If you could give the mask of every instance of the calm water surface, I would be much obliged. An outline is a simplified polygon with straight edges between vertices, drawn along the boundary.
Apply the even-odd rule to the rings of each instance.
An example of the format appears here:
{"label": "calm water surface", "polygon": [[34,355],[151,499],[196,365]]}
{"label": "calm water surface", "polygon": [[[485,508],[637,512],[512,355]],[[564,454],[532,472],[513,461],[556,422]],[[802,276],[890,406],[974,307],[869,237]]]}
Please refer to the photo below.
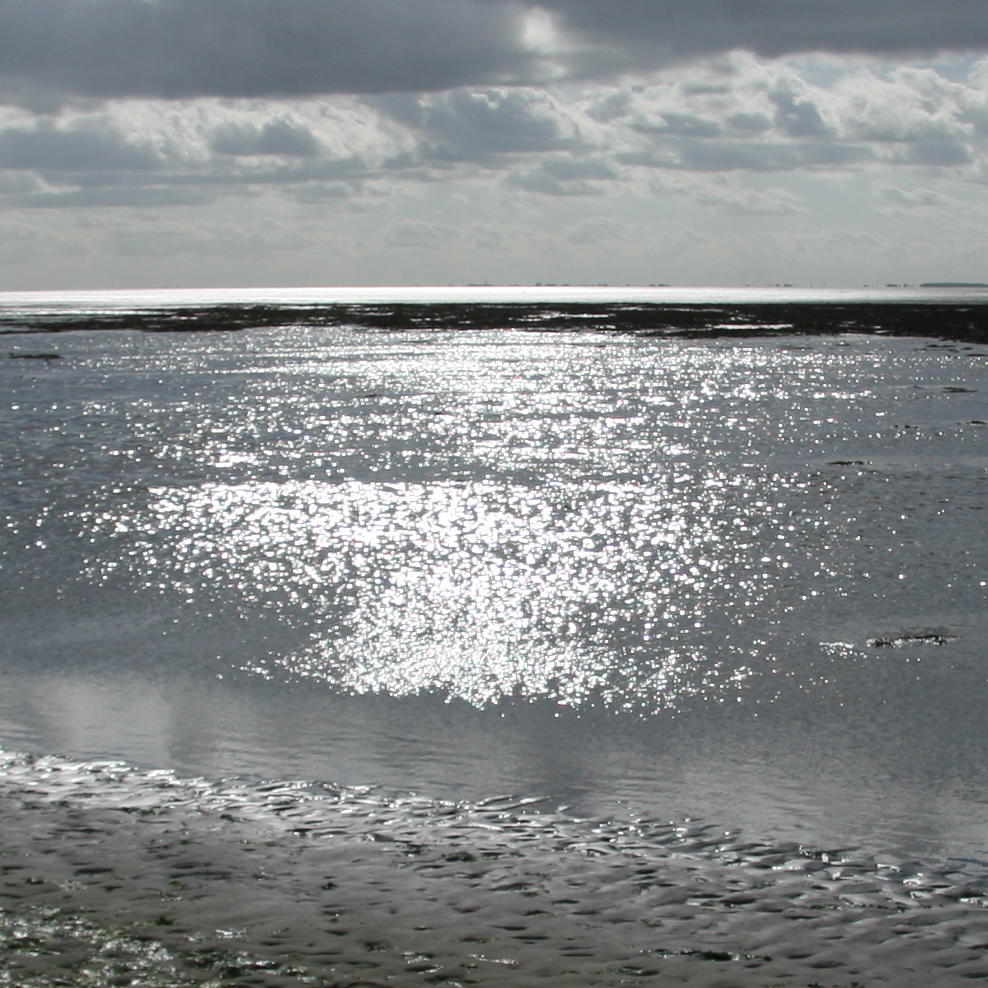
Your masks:
{"label": "calm water surface", "polygon": [[5,747],[127,760],[196,774],[318,779],[420,792],[438,798],[478,798],[502,791],[548,796],[580,813],[606,814],[619,807],[672,819],[691,814],[757,835],[970,862],[972,871],[988,869],[988,732],[986,488],[988,484],[988,348],[875,337],[659,340],[510,332],[395,333],[298,327],[232,334],[69,333],[18,339],[18,348],[60,353],[60,361],[0,360],[0,595],[0,741]]}

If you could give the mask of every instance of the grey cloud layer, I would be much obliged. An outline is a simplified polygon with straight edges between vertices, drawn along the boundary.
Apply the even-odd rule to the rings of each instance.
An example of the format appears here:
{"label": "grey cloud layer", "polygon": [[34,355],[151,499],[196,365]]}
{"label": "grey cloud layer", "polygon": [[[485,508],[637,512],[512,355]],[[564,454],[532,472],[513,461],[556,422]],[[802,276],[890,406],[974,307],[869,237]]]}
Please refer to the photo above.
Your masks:
{"label": "grey cloud layer", "polygon": [[[874,72],[851,64],[819,81],[796,64],[735,54],[613,84],[551,87],[470,87],[431,93],[282,100],[123,101],[64,108],[58,119],[36,118],[22,108],[0,109],[0,204],[25,207],[197,204],[201,200],[282,192],[299,200],[373,207],[392,194],[437,183],[500,190],[515,198],[521,195],[601,201],[610,196],[649,197],[659,185],[709,208],[788,216],[800,211],[798,190],[786,195],[763,185],[791,176],[833,176],[868,171],[892,186],[892,169],[902,174],[938,172],[978,185],[988,180],[988,59],[970,64],[968,78],[958,82],[929,67],[901,67]],[[763,188],[740,189],[749,179]]]}
{"label": "grey cloud layer", "polygon": [[579,145],[579,127],[563,107],[543,91],[520,87],[507,89],[458,90],[426,96],[401,95],[382,98],[377,105],[399,122],[421,136],[430,155],[440,159],[484,160],[492,155],[572,149]]}
{"label": "grey cloud layer", "polygon": [[0,0],[0,73],[8,81],[7,92],[20,98],[35,85],[49,91],[105,98],[137,97],[188,98],[200,96],[281,97],[337,92],[376,92],[446,88],[468,82],[493,82],[525,75],[530,57],[522,40],[520,11],[514,4],[471,0],[314,0]]}
{"label": "grey cloud layer", "polygon": [[[742,48],[768,56],[804,51],[902,53],[941,49],[988,48],[988,5],[982,0],[818,0],[814,3],[781,0],[557,0],[395,0],[0,0],[0,100],[29,102],[42,96],[78,95],[102,98],[283,97],[341,93],[416,92],[504,82],[540,82],[567,76],[588,76]],[[536,10],[551,11],[556,31],[531,31]]]}
{"label": "grey cloud layer", "polygon": [[949,49],[970,50],[988,46],[988,6],[981,0],[749,0],[613,0],[609,4],[594,0],[542,0],[543,6],[557,13],[568,27],[599,43],[606,39],[641,49],[656,45],[678,55],[705,55],[740,47],[768,57],[810,51],[881,53],[911,53]]}
{"label": "grey cloud layer", "polygon": [[122,170],[143,172],[153,170],[158,166],[158,160],[151,152],[130,142],[122,135],[107,129],[77,129],[69,131],[46,128],[10,128],[0,132],[0,169],[34,170],[57,172],[93,172]]}

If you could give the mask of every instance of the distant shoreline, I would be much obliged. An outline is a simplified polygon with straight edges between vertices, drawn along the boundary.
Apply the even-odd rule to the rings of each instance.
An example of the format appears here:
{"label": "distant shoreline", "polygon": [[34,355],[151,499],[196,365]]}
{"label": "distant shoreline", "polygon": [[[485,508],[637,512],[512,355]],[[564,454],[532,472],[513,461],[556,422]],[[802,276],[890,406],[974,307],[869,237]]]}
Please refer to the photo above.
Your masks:
{"label": "distant shoreline", "polygon": [[988,283],[976,282],[926,282],[920,284],[919,288],[933,288],[937,289],[948,288],[960,288],[964,289],[975,288],[988,288]]}
{"label": "distant shoreline", "polygon": [[0,337],[75,331],[120,330],[160,333],[221,332],[294,327],[348,328],[353,330],[431,332],[467,331],[578,332],[602,335],[699,339],[862,334],[930,338],[981,344],[988,343],[988,298],[981,300],[788,301],[652,302],[633,301],[589,302],[511,301],[473,301],[417,302],[397,301],[308,303],[254,302],[106,309],[102,311],[69,308],[35,311],[0,306]]}

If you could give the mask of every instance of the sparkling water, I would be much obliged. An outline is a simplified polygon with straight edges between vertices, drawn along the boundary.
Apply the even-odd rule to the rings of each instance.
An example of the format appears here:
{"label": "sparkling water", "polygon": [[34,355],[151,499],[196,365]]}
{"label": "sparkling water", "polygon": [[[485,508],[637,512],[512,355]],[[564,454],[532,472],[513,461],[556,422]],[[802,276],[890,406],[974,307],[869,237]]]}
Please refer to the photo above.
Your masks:
{"label": "sparkling water", "polygon": [[[215,780],[305,780],[474,806],[502,793],[543,798],[573,826],[584,817],[680,821],[689,816],[767,847],[851,848],[871,861],[916,859],[975,879],[988,871],[988,671],[988,549],[984,535],[988,466],[988,346],[916,337],[891,338],[862,331],[828,335],[716,333],[679,337],[593,332],[433,328],[426,319],[414,330],[306,322],[228,333],[141,333],[154,299],[104,305],[125,318],[133,306],[133,331],[11,334],[0,367],[0,596],[0,741],[6,749],[105,760]],[[4,319],[88,318],[79,298],[50,305],[8,298]]]}

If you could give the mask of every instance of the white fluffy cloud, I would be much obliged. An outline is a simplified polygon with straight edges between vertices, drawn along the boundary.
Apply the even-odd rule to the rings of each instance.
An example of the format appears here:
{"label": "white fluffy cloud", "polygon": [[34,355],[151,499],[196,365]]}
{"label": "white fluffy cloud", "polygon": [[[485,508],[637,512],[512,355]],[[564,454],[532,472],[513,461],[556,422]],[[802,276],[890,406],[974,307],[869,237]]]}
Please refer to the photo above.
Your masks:
{"label": "white fluffy cloud", "polygon": [[[483,179],[536,194],[576,197],[642,192],[644,176],[661,173],[732,174],[851,174],[870,169],[929,169],[980,180],[988,135],[988,92],[981,63],[974,66],[968,79],[950,79],[929,68],[897,68],[882,72],[851,67],[822,82],[811,80],[791,65],[735,54],[680,70],[654,73],[605,86],[473,87],[429,93],[274,102],[265,100],[125,101],[37,116],[22,108],[0,113],[0,203],[25,206],[191,203],[256,187],[282,188],[301,198],[354,198],[385,183],[406,189],[421,183]],[[722,189],[694,201],[771,213],[791,212],[797,200],[763,192],[725,197]]]}

